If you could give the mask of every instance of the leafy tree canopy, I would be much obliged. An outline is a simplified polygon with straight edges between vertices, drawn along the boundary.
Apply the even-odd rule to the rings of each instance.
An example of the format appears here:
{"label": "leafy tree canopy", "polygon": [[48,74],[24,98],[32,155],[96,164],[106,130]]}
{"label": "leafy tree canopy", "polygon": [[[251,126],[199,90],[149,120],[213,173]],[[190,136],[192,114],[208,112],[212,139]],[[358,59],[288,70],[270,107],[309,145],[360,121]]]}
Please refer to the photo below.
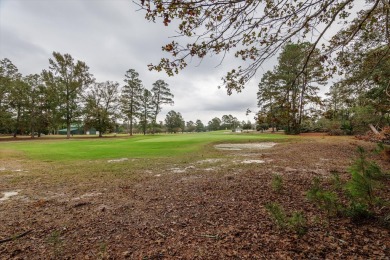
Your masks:
{"label": "leafy tree canopy", "polygon": [[[228,72],[223,79],[223,84],[230,95],[233,90],[240,91],[267,59],[273,56],[288,42],[301,42],[311,38],[311,48],[307,53],[302,67],[297,76],[303,73],[316,48],[321,47],[321,59],[330,61],[342,53],[343,49],[359,42],[366,50],[386,45],[390,46],[390,2],[386,0],[366,0],[364,4],[357,0],[309,0],[305,1],[299,0],[294,1],[286,0],[277,1],[267,0],[232,0],[222,1],[206,0],[200,1],[186,0],[182,1],[172,0],[141,0],[140,4],[146,11],[146,20],[155,21],[160,18],[167,27],[175,19],[179,20],[177,30],[179,35],[189,39],[185,45],[174,40],[161,48],[172,55],[172,59],[164,58],[156,65],[149,65],[150,69],[160,71],[165,70],[168,75],[173,75],[187,66],[187,61],[193,57],[203,58],[208,54],[212,53],[224,55],[234,49],[236,57],[250,61],[247,66],[235,68]],[[373,32],[381,36],[381,41],[366,41]],[[328,67],[330,73],[334,72],[335,66]],[[343,29],[339,30],[339,23],[343,24]]]}

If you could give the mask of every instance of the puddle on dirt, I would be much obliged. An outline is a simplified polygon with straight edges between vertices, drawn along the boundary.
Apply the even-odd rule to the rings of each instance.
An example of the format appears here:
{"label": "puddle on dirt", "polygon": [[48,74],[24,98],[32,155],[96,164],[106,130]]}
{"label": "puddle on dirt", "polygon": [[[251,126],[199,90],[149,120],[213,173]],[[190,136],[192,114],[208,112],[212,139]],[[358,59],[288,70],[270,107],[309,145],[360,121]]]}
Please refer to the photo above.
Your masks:
{"label": "puddle on dirt", "polygon": [[186,169],[174,168],[169,169],[174,173],[185,173],[186,171]]}
{"label": "puddle on dirt", "polygon": [[231,144],[218,144],[214,146],[216,149],[220,150],[224,150],[239,151],[245,149],[259,150],[263,149],[267,149],[271,148],[276,145],[276,143],[270,142],[265,142],[263,143],[251,143]]}
{"label": "puddle on dirt", "polygon": [[10,199],[10,197],[15,196],[19,194],[19,191],[10,191],[8,192],[1,192],[3,193],[3,197],[1,199],[0,197],[0,201],[5,201]]}
{"label": "puddle on dirt", "polygon": [[90,197],[95,197],[103,194],[100,192],[89,192],[87,193],[86,193],[78,197],[73,198],[73,200],[78,200]]}
{"label": "puddle on dirt", "polygon": [[20,169],[15,169],[17,170],[13,170],[13,172],[28,172],[28,171]]}
{"label": "puddle on dirt", "polygon": [[256,164],[254,163],[261,164],[266,162],[263,160],[245,160],[240,163],[245,164]]}
{"label": "puddle on dirt", "polygon": [[206,168],[202,170],[206,171],[215,171],[219,168],[212,167],[210,168]]}
{"label": "puddle on dirt", "polygon": [[223,161],[223,159],[207,159],[199,161],[196,163],[200,164],[211,163],[215,163]]}
{"label": "puddle on dirt", "polygon": [[196,169],[196,167],[191,165],[190,166],[183,168],[171,168],[170,171],[172,171],[174,173],[184,173],[188,170],[192,169]]}
{"label": "puddle on dirt", "polygon": [[109,163],[118,162],[128,161],[130,159],[126,158],[121,158],[119,159],[114,159],[106,161]]}

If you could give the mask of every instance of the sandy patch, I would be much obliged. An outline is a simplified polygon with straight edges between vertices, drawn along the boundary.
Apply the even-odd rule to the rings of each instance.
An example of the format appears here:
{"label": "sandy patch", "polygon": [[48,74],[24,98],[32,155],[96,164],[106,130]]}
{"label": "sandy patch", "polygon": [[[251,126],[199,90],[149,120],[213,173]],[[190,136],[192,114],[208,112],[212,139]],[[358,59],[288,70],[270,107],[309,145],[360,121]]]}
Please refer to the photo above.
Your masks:
{"label": "sandy patch", "polygon": [[172,171],[174,173],[185,173],[186,171],[186,169],[175,168],[171,168],[170,171]]}
{"label": "sandy patch", "polygon": [[1,192],[3,193],[3,197],[1,199],[0,197],[0,202],[3,201],[9,200],[11,198],[9,197],[15,196],[19,194],[19,191],[11,191],[7,192]]}
{"label": "sandy patch", "polygon": [[266,162],[263,160],[244,160],[240,163],[245,164],[253,164],[257,163],[255,164],[261,164]]}
{"label": "sandy patch", "polygon": [[171,172],[176,173],[185,173],[187,170],[196,169],[196,167],[192,165],[189,166],[184,168],[173,168],[169,169]]}
{"label": "sandy patch", "polygon": [[224,160],[222,159],[207,159],[203,160],[196,162],[199,164],[214,163],[220,162]]}
{"label": "sandy patch", "polygon": [[130,160],[127,158],[121,158],[119,159],[114,159],[106,161],[109,163],[121,162]]}
{"label": "sandy patch", "polygon": [[238,151],[246,149],[256,150],[267,149],[271,148],[277,144],[275,143],[269,142],[266,142],[262,143],[252,143],[232,144],[218,144],[214,146],[215,148],[219,150],[223,150]]}
{"label": "sandy patch", "polygon": [[96,197],[100,195],[102,195],[102,193],[100,192],[90,192],[86,193],[78,197],[73,198],[73,200],[78,200],[92,197]]}

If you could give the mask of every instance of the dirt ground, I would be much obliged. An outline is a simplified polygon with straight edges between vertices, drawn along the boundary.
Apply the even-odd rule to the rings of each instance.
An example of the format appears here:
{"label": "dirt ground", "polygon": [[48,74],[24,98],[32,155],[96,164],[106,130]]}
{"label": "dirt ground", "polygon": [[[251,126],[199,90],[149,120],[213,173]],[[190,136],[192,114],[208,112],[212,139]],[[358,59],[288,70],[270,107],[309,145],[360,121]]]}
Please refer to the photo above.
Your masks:
{"label": "dirt ground", "polygon": [[[338,171],[342,179],[350,178],[347,170],[356,154],[356,147],[360,145],[371,151],[376,147],[372,144],[352,139],[319,136],[291,142],[278,144],[271,148],[262,150],[232,150],[220,151],[224,156],[220,158],[205,158],[201,161],[146,169],[140,177],[128,179],[113,174],[110,181],[97,175],[90,179],[58,181],[53,184],[49,176],[30,174],[26,168],[0,175],[0,192],[13,191],[18,193],[0,202],[0,240],[13,239],[0,244],[0,259],[303,259],[390,259],[390,232],[374,219],[356,224],[346,217],[333,217],[329,220],[323,212],[306,199],[306,192],[311,185],[314,176],[319,176],[325,183],[330,177],[332,172]],[[296,210],[303,212],[307,219],[307,233],[300,237],[292,231],[279,229],[272,220],[264,205],[270,202],[278,202],[289,212]],[[279,194],[271,189],[271,182],[275,173],[283,177],[283,189]],[[380,195],[389,201],[390,195],[390,183],[386,182]],[[377,161],[385,171],[390,171],[390,162],[383,160]],[[389,214],[389,205],[382,207],[380,214]],[[131,163],[131,159],[111,163],[112,167],[121,163]],[[17,163],[3,162],[8,164],[17,170]]]}

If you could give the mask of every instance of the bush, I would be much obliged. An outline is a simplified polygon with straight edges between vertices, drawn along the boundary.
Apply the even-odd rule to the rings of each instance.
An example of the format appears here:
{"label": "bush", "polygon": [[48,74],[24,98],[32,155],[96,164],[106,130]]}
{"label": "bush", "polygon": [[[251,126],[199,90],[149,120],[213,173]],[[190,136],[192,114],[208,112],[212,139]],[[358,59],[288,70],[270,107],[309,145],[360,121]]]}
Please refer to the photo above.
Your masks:
{"label": "bush", "polygon": [[280,229],[285,229],[287,226],[287,218],[283,208],[277,203],[269,203],[265,205],[265,207],[268,211],[276,224]]}
{"label": "bush", "polygon": [[307,231],[307,222],[305,217],[303,213],[301,212],[293,212],[292,216],[290,217],[288,222],[291,229],[295,231],[299,236],[304,235]]}
{"label": "bush", "polygon": [[[377,192],[377,188],[381,186],[380,180],[387,178],[388,175],[383,173],[378,165],[374,162],[366,159],[366,153],[362,147],[358,147],[358,157],[349,169],[352,176],[351,180],[344,184],[341,181],[337,172],[332,172],[333,176],[332,181],[333,191],[329,191],[325,190],[321,187],[319,178],[314,178],[312,186],[307,192],[307,198],[319,207],[327,212],[328,217],[337,214],[341,213],[349,217],[354,221],[359,221],[371,218],[374,216],[374,208],[383,205],[383,200],[379,197],[376,196]],[[350,200],[345,204],[340,204],[338,196],[334,191],[337,191]],[[385,226],[390,225],[390,217],[388,216],[382,220]]]}
{"label": "bush", "polygon": [[332,176],[331,181],[331,185],[332,183],[333,190],[338,191],[342,191],[344,183],[343,185],[343,183],[340,178],[340,176],[338,172],[336,171],[331,171]]}
{"label": "bush", "polygon": [[366,153],[362,147],[358,147],[359,156],[349,170],[353,178],[347,183],[346,188],[353,200],[365,204],[372,206],[374,201],[376,200],[375,192],[375,188],[379,186],[379,182],[377,180],[381,179],[384,175],[382,173],[380,168],[375,162],[371,162],[366,159]]}
{"label": "bush", "polygon": [[346,134],[344,130],[340,129],[330,129],[328,132],[329,135],[334,136],[339,136],[344,135]]}
{"label": "bush", "polygon": [[273,178],[271,184],[272,189],[276,192],[279,193],[282,191],[283,187],[283,180],[281,175],[275,174],[274,173]]}
{"label": "bush", "polygon": [[287,217],[287,216],[283,208],[279,204],[275,203],[269,203],[265,205],[266,208],[269,212],[272,218],[278,227],[279,228],[283,230],[288,230],[293,231],[300,236],[305,234],[307,231],[307,222],[305,217],[303,213],[301,212],[294,211],[291,215],[291,217]]}
{"label": "bush", "polygon": [[352,219],[352,220],[356,222],[364,220],[372,217],[373,216],[372,212],[369,211],[367,207],[367,205],[356,202],[352,202],[348,208],[346,209],[345,214]]}
{"label": "bush", "polygon": [[338,201],[339,200],[337,194],[331,191],[325,191],[320,185],[320,180],[317,176],[316,178],[314,178],[312,187],[309,189],[306,195],[308,199],[308,200],[313,202],[320,208],[326,211],[328,217],[336,215],[339,213],[340,205]]}
{"label": "bush", "polygon": [[258,131],[262,131],[262,132],[268,129],[269,127],[270,126],[266,123],[263,123],[256,125],[256,130]]}

